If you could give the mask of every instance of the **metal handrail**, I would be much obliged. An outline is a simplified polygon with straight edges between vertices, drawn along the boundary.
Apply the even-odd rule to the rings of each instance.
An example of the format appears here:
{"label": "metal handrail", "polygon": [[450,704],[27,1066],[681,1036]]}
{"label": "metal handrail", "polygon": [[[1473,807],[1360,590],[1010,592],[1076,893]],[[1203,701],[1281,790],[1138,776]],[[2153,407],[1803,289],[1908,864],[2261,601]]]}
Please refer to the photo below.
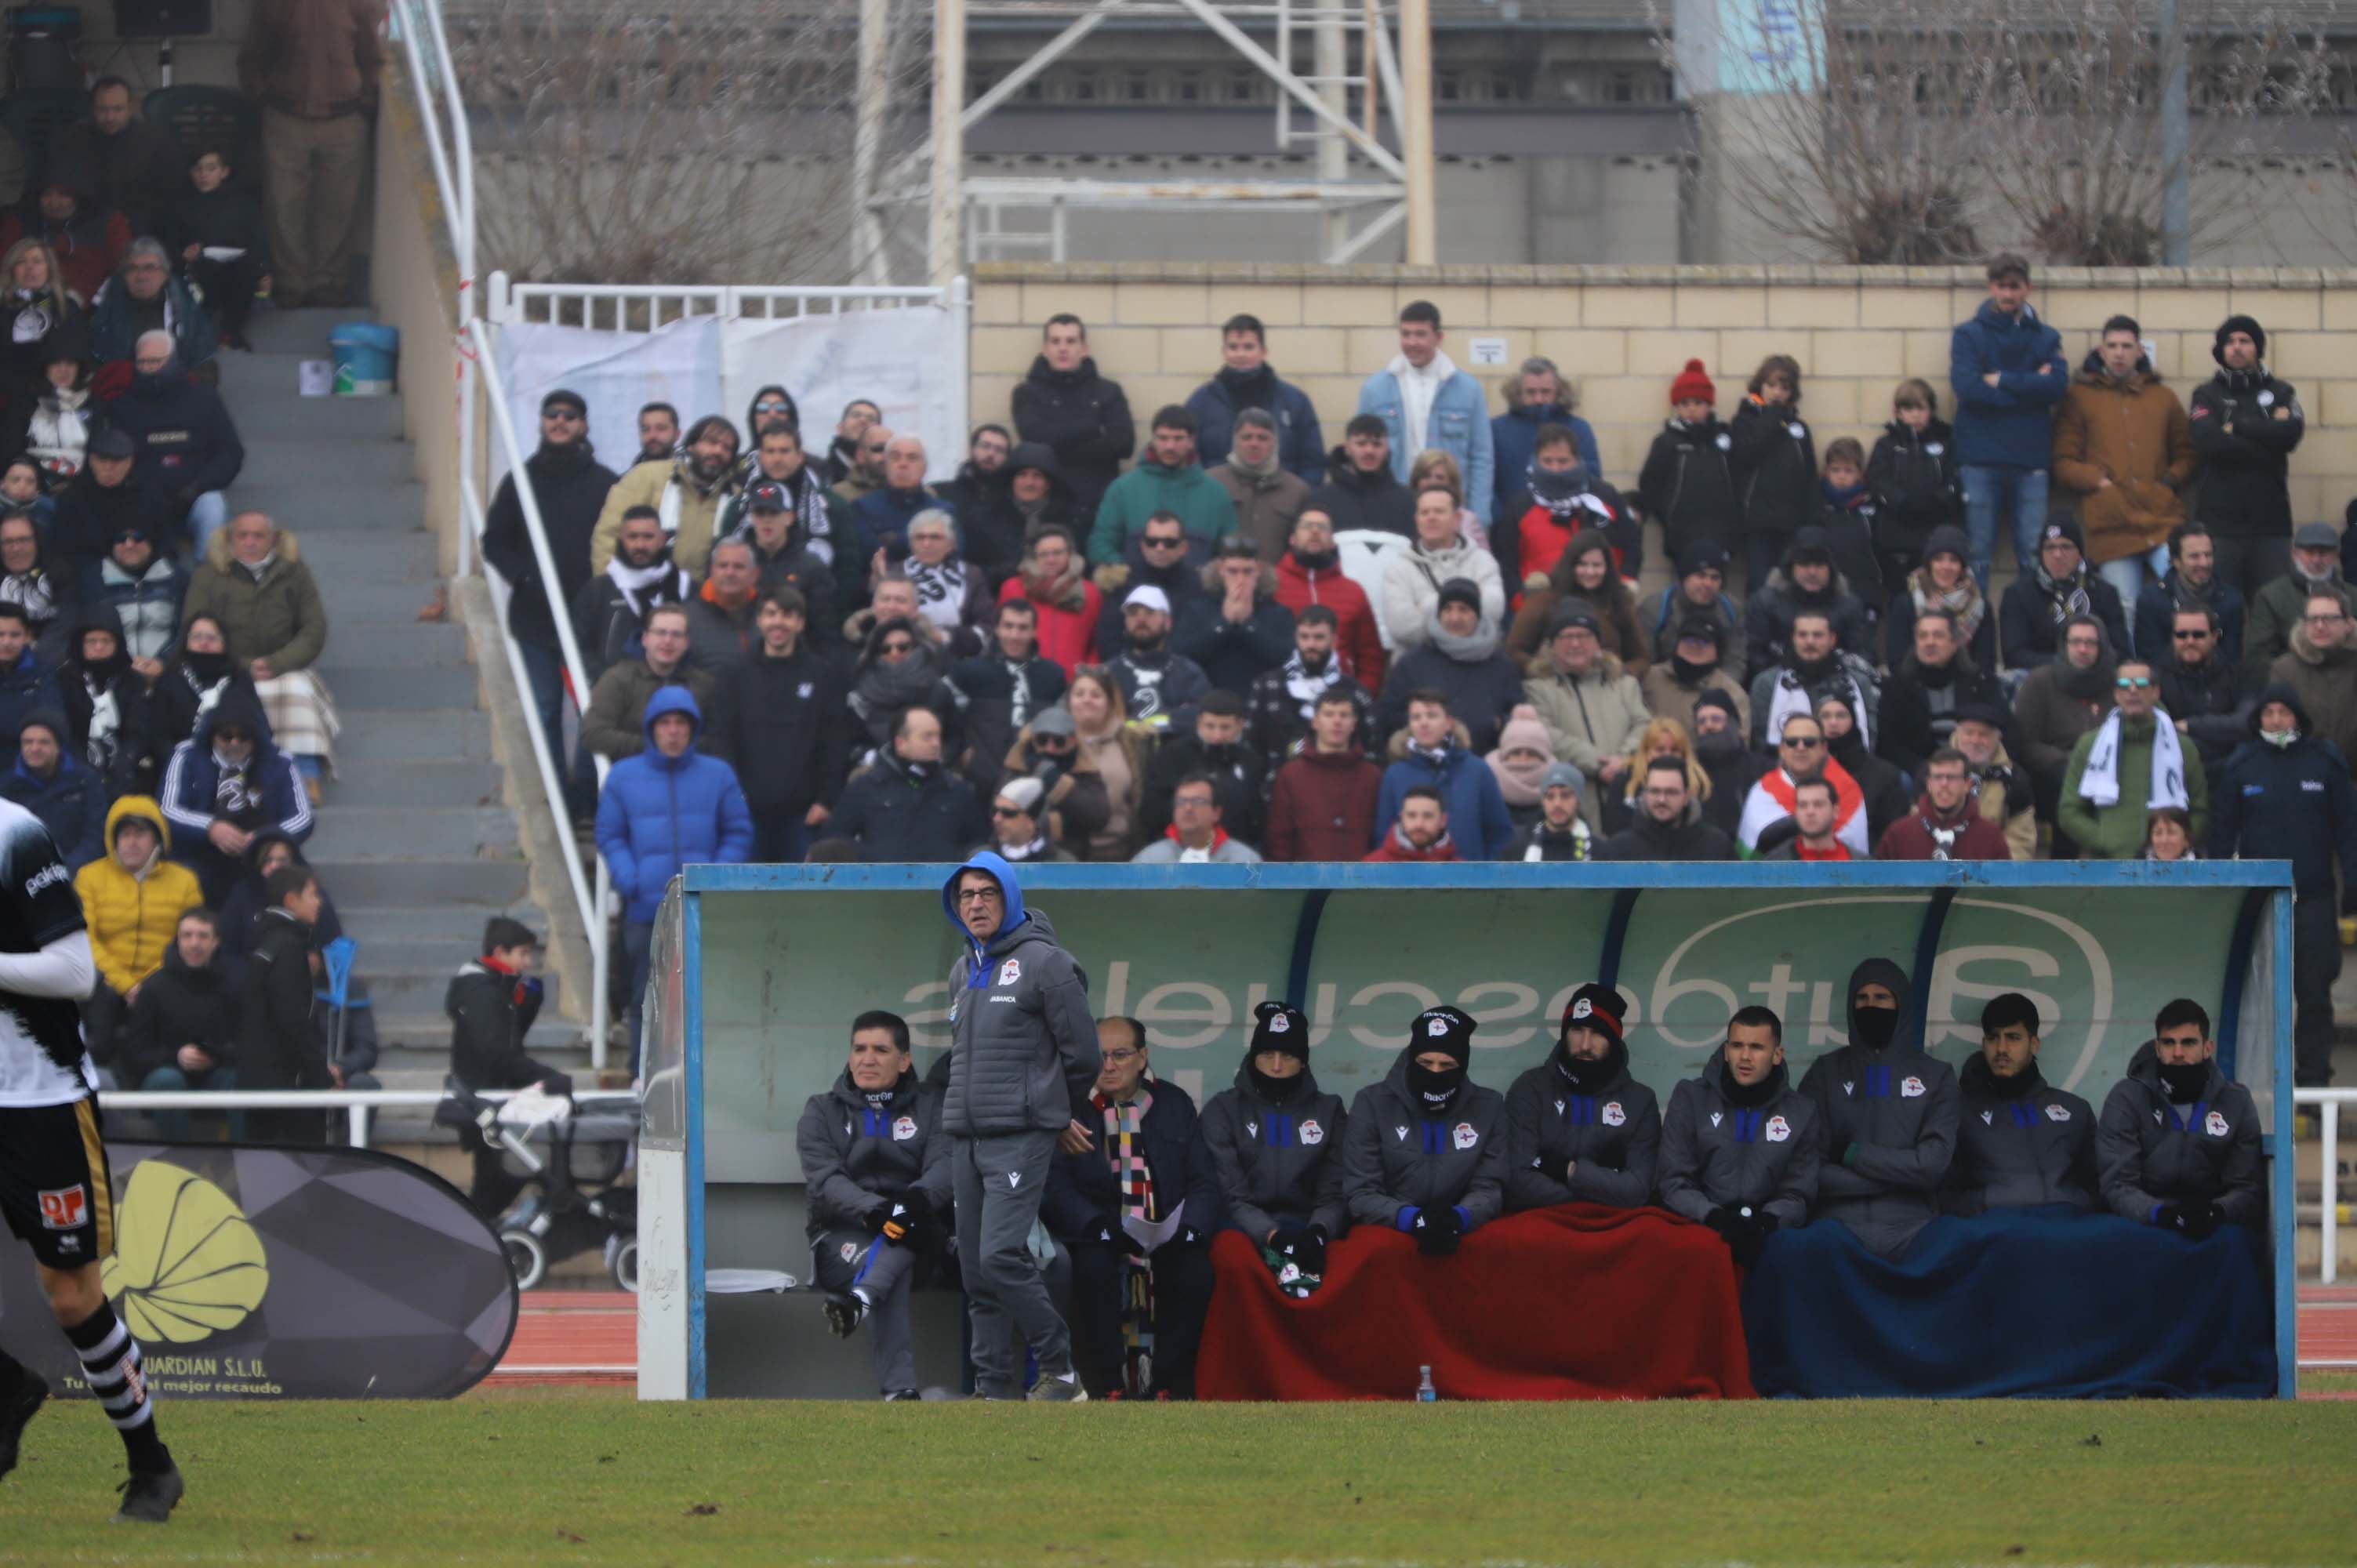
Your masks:
{"label": "metal handrail", "polygon": [[[369,1148],[369,1112],[375,1110],[431,1109],[451,1098],[447,1090],[143,1090],[104,1091],[104,1108],[120,1112],[286,1110],[347,1110],[350,1146]],[[572,1096],[576,1102],[637,1101],[636,1090],[580,1090]],[[478,1099],[502,1102],[522,1090],[471,1090]]]}
{"label": "metal handrail", "polygon": [[2341,1107],[2345,1104],[2357,1105],[2357,1089],[2302,1088],[2292,1091],[2295,1107],[2312,1107],[2319,1112],[2321,1229],[2320,1283],[2330,1285],[2337,1282],[2338,1181],[2337,1167]]}

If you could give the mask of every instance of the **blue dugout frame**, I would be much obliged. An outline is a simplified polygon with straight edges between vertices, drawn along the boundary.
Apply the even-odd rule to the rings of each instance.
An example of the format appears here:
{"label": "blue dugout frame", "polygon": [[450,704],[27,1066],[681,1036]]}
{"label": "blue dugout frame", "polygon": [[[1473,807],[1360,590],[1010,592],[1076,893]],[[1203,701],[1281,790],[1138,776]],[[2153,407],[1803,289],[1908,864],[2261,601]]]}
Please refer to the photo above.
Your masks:
{"label": "blue dugout frame", "polygon": [[[1142,893],[1178,887],[1307,893],[1287,964],[1287,1000],[1300,1005],[1327,894],[1359,889],[1613,891],[1616,895],[1598,964],[1598,979],[1615,982],[1624,937],[1647,890],[1898,889],[1932,895],[1918,940],[1918,973],[1936,952],[1943,924],[1955,895],[1965,889],[2242,888],[2248,891],[2232,937],[2216,1029],[2222,1069],[2232,1076],[2240,1048],[2239,1015],[2264,912],[2270,909],[2274,1127],[2263,1141],[2269,1164],[2278,1399],[2296,1397],[2298,1335],[2292,1132],[2292,878],[2288,861],[1799,863],[1458,863],[1414,865],[1351,863],[1169,866],[1079,864],[1026,867],[1026,893],[1071,889]],[[683,870],[683,1068],[685,1083],[688,1395],[706,1397],[705,1221],[701,926],[700,895],[844,889],[936,892],[953,867],[945,864],[696,865]],[[1913,1002],[1921,1026],[1929,988],[1918,986]]]}

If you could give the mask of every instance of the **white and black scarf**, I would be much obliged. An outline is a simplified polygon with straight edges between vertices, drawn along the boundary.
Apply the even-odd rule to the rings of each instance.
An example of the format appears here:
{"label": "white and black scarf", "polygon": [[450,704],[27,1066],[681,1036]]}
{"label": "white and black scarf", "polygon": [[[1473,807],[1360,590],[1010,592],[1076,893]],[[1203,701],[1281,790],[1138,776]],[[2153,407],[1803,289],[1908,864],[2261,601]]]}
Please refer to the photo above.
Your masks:
{"label": "white and black scarf", "polygon": [[650,610],[660,604],[685,602],[691,582],[685,571],[673,565],[667,555],[646,568],[633,568],[618,553],[607,563],[606,573],[637,618],[642,622]]}
{"label": "white and black scarf", "polygon": [[963,609],[973,578],[967,563],[953,555],[934,565],[924,564],[912,556],[903,563],[903,569],[916,591],[920,615],[944,635],[956,632],[963,623]]}
{"label": "white and black scarf", "polygon": [[1339,654],[1329,653],[1324,671],[1312,673],[1306,667],[1297,648],[1287,659],[1279,672],[1287,693],[1297,704],[1299,715],[1306,720],[1312,718],[1318,700],[1340,681],[1342,673]]}
{"label": "white and black scarf", "polygon": [[216,787],[216,814],[234,822],[251,811],[263,810],[263,796],[260,789],[251,776],[253,759],[250,756],[244,763],[233,764],[221,757],[217,748],[212,755],[219,771]]}

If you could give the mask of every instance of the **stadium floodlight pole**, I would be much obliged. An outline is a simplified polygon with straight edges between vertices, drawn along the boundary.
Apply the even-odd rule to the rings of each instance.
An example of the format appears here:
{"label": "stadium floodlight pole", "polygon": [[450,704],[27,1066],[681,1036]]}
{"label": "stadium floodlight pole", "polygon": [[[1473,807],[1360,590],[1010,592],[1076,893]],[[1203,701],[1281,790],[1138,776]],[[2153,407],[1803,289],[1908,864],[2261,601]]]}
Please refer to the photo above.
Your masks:
{"label": "stadium floodlight pole", "polygon": [[2161,113],[2161,154],[2165,175],[2162,231],[2162,260],[2165,266],[2190,266],[2190,192],[2188,48],[2180,16],[2180,0],[2159,0],[2158,26],[2163,84]]}
{"label": "stadium floodlight pole", "polygon": [[891,281],[883,228],[874,199],[887,115],[886,62],[888,53],[889,0],[860,0],[853,179],[854,196],[849,278],[871,286],[888,286]]}
{"label": "stadium floodlight pole", "polygon": [[1435,163],[1433,138],[1432,60],[1429,0],[1399,0],[1400,63],[1404,91],[1401,104],[1404,180],[1406,187],[1405,259],[1409,264],[1430,264],[1437,261],[1437,215],[1434,187]]}
{"label": "stadium floodlight pole", "polygon": [[932,128],[929,237],[929,280],[934,287],[947,289],[963,268],[963,96],[965,81],[965,0],[935,0],[931,117]]}

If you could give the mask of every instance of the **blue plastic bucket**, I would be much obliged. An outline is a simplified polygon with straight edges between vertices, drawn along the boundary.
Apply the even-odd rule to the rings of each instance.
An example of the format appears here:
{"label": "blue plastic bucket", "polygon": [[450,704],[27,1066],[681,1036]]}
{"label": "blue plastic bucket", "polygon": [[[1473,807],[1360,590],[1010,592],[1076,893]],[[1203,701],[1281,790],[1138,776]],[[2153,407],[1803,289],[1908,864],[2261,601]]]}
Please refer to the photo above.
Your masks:
{"label": "blue plastic bucket", "polygon": [[390,394],[393,390],[400,334],[396,328],[370,322],[345,322],[333,327],[329,339],[334,370],[333,391],[336,395],[378,396]]}

